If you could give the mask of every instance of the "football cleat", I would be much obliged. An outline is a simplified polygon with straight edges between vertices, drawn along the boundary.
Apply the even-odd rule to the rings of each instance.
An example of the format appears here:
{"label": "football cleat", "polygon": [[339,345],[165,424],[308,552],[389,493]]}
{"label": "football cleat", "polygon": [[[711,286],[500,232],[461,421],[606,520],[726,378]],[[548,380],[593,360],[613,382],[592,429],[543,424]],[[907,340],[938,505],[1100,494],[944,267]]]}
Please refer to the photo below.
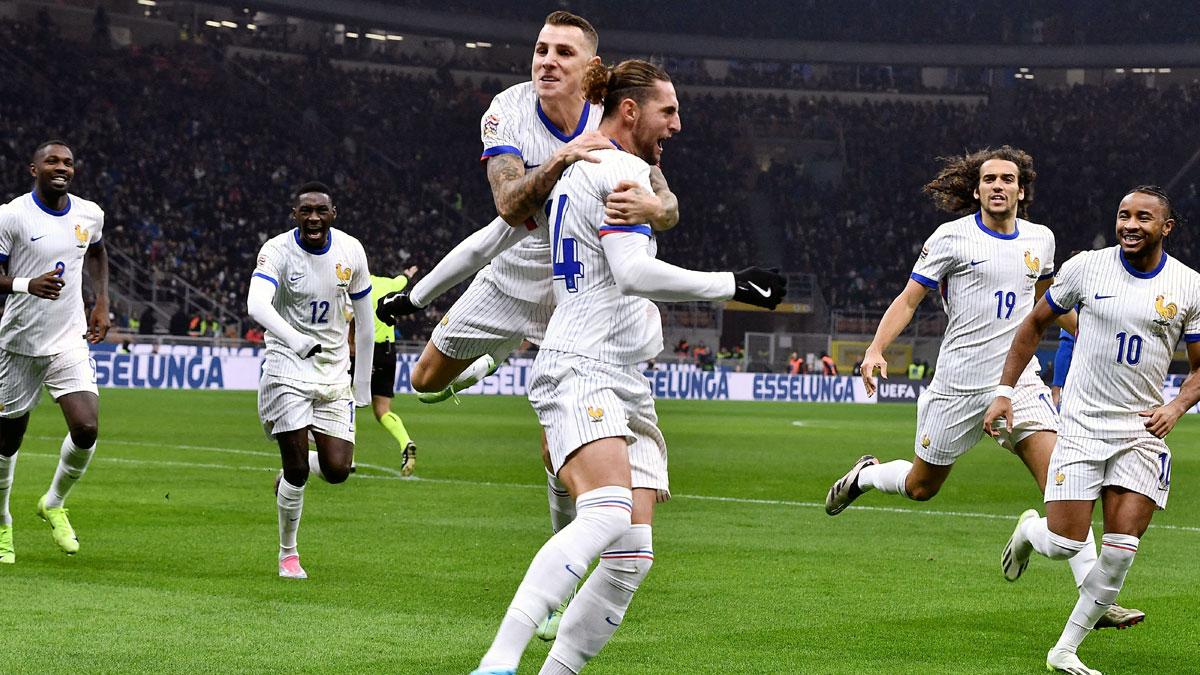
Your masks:
{"label": "football cleat", "polygon": [[482,667],[471,672],[470,675],[515,675],[516,671],[515,669],[499,667],[482,668]]}
{"label": "football cleat", "polygon": [[307,574],[300,564],[298,554],[292,554],[280,557],[279,562],[279,576],[284,578],[297,579],[307,579]]}
{"label": "football cleat", "polygon": [[69,521],[67,509],[62,507],[49,508],[45,507],[45,495],[39,499],[37,506],[37,515],[45,521],[49,523],[52,529],[52,537],[57,545],[68,555],[72,555],[79,551],[80,546],[75,532]]}
{"label": "football cleat", "polygon": [[556,639],[558,629],[562,618],[566,610],[568,605],[578,590],[578,585],[571,593],[557,608],[553,609],[541,623],[537,626],[536,633],[537,637],[545,641],[551,641]]}
{"label": "football cleat", "polygon": [[1064,672],[1070,675],[1102,675],[1101,671],[1089,668],[1081,662],[1076,653],[1060,649],[1051,649],[1047,655],[1046,664],[1046,670],[1053,672]]}
{"label": "football cleat", "polygon": [[[437,392],[430,392],[419,394],[418,399],[421,403],[432,404],[439,403],[453,397],[457,401],[457,392],[467,389],[493,373],[498,367],[493,357],[485,354],[475,362],[486,359],[486,372],[481,376],[472,376],[456,380],[444,389]],[[467,367],[472,368],[474,363]]]}
{"label": "football cleat", "polygon": [[828,515],[833,516],[840,513],[862,494],[862,490],[858,486],[857,480],[859,474],[864,467],[880,464],[878,459],[870,455],[863,455],[845,475],[831,486],[827,494],[825,509]]}
{"label": "football cleat", "polygon": [[15,563],[15,552],[13,544],[13,529],[11,525],[0,525],[0,564],[11,564]]}
{"label": "football cleat", "polygon": [[1144,612],[1136,609],[1128,609],[1113,603],[1099,619],[1094,627],[1096,629],[1112,628],[1123,629],[1131,627],[1140,623],[1145,620],[1146,616]]}
{"label": "football cleat", "polygon": [[1020,514],[1016,527],[1002,552],[1001,563],[1002,572],[1005,579],[1011,582],[1016,581],[1022,574],[1028,565],[1032,551],[1032,546],[1021,534],[1020,529],[1023,522],[1032,518],[1040,517],[1038,512],[1034,509],[1029,509]]}
{"label": "football cleat", "polygon": [[416,458],[416,445],[410,440],[402,452],[402,459],[401,472],[402,476],[407,477],[411,476],[415,470]]}

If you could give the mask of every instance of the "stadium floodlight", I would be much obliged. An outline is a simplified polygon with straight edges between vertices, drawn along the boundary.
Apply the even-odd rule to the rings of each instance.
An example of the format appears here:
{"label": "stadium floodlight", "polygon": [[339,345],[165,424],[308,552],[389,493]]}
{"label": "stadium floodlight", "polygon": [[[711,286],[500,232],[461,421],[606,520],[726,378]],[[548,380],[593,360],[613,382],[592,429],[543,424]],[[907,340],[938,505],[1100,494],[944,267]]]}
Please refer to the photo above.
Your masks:
{"label": "stadium floodlight", "polygon": [[1172,72],[1172,68],[1159,68],[1158,67],[1157,72],[1161,74],[1168,74]]}
{"label": "stadium floodlight", "polygon": [[253,31],[258,29],[257,28],[256,24],[250,23],[245,25],[246,29]]}
{"label": "stadium floodlight", "polygon": [[232,21],[224,20],[220,22],[222,27],[229,28],[237,28],[237,23]]}
{"label": "stadium floodlight", "polygon": [[374,33],[365,33],[365,37],[368,39],[383,41],[386,41],[386,36],[382,34]]}
{"label": "stadium floodlight", "polygon": [[477,41],[479,42],[476,42],[477,47],[482,48],[489,48],[493,46],[493,44],[489,42]]}
{"label": "stadium floodlight", "polygon": [[347,32],[344,34],[346,38],[355,39],[359,38],[359,33],[355,32]]}
{"label": "stadium floodlight", "polygon": [[205,25],[210,27],[219,28],[221,27],[221,23],[217,21],[211,20],[206,20]]}
{"label": "stadium floodlight", "polygon": [[145,6],[152,7],[156,6],[157,4],[156,0],[137,0],[137,4]]}
{"label": "stadium floodlight", "polygon": [[405,38],[401,35],[387,34],[386,39],[390,41],[401,41]]}
{"label": "stadium floodlight", "polygon": [[473,49],[477,48],[477,43],[473,42],[467,42],[469,43],[465,43],[465,47],[469,49]]}

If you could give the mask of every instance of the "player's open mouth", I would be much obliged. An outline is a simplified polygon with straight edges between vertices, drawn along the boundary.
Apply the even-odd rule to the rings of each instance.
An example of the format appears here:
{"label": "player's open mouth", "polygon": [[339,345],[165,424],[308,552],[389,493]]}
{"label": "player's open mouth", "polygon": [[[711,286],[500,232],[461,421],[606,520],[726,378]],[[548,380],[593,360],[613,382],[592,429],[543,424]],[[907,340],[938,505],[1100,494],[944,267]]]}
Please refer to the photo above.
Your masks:
{"label": "player's open mouth", "polygon": [[1002,195],[994,195],[988,200],[994,204],[1003,204],[1008,200]]}
{"label": "player's open mouth", "polygon": [[550,76],[542,76],[538,81],[549,83],[555,83],[560,82],[558,78]]}
{"label": "player's open mouth", "polygon": [[49,183],[53,186],[57,188],[65,188],[69,184],[70,180],[64,175],[58,175],[51,177]]}
{"label": "player's open mouth", "polygon": [[1122,243],[1129,246],[1135,246],[1143,240],[1142,234],[1124,233],[1121,238]]}

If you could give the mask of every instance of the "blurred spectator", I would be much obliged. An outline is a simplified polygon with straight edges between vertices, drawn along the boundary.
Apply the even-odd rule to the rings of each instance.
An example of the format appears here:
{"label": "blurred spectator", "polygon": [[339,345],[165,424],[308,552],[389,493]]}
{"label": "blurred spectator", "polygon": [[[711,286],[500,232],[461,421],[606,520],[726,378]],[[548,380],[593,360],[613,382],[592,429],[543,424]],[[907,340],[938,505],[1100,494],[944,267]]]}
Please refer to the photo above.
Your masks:
{"label": "blurred spectator", "polygon": [[828,353],[822,352],[820,358],[824,375],[839,375],[835,361],[830,357]]}

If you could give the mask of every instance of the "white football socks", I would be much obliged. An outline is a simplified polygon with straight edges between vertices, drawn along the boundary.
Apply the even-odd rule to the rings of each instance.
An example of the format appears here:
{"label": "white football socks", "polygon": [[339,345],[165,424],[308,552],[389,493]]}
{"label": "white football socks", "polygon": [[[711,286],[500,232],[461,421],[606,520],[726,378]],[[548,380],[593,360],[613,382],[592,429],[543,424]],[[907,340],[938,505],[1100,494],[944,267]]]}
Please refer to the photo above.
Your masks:
{"label": "white football socks", "polygon": [[906,496],[905,483],[907,476],[912,468],[912,463],[905,460],[896,460],[882,464],[864,467],[859,473],[857,481],[860,489],[865,492],[871,489],[876,489],[887,494],[898,494]]}
{"label": "white football socks", "polygon": [[[1061,560],[1073,558],[1088,547],[1088,540],[1092,542],[1094,547],[1094,538],[1089,528],[1089,535],[1087,541],[1076,541],[1051,532],[1048,528],[1048,522],[1046,517],[1031,518],[1022,522],[1020,526],[1020,535],[1025,538],[1037,553],[1054,560]],[[1077,587],[1082,583],[1082,578],[1078,578]],[[1082,576],[1086,577],[1087,572]]]}
{"label": "white football socks", "polygon": [[308,462],[310,475],[314,475],[327,482],[328,482],[321,470],[318,451],[313,450],[308,450]]}
{"label": "white football socks", "polygon": [[45,507],[50,508],[57,508],[62,506],[72,487],[85,472],[96,448],[96,443],[88,448],[80,448],[76,446],[68,432],[64,439],[60,451],[60,460],[50,486],[45,496]]}
{"label": "white football socks", "polygon": [[553,532],[557,533],[574,520],[576,513],[575,502],[564,484],[548,470],[546,470],[547,480],[547,492],[552,528]]}
{"label": "white football socks", "polygon": [[280,540],[280,556],[296,554],[297,540],[297,534],[302,513],[305,486],[294,486],[288,482],[286,478],[282,478],[279,484],[277,500],[278,520]]}
{"label": "white football socks", "polygon": [[453,380],[450,385],[453,391],[457,392],[469,388],[483,379],[495,364],[494,358],[490,355],[485,354],[474,361]]}
{"label": "white football socks", "polygon": [[0,455],[0,525],[12,525],[12,520],[9,508],[9,498],[18,452],[9,457]]}
{"label": "white football socks", "polygon": [[1115,601],[1138,549],[1139,538],[1131,535],[1107,533],[1102,536],[1102,547],[1097,561],[1080,588],[1078,600],[1054,649],[1075,652],[1099,619]]}
{"label": "white football socks", "polygon": [[1083,547],[1074,555],[1067,559],[1077,588],[1081,587],[1094,566],[1098,559],[1097,548],[1092,528],[1089,527]]}
{"label": "white football socks", "polygon": [[578,673],[607,643],[620,625],[637,589],[649,571],[654,561],[651,526],[647,524],[635,524],[602,553],[599,563],[570,604],[561,621],[557,636],[548,658],[541,671],[541,675],[554,675],[564,671]]}
{"label": "white football socks", "polygon": [[538,623],[564,600],[584,576],[590,563],[615,540],[630,529],[632,509],[632,494],[630,489],[616,486],[605,486],[580,495],[576,503],[576,519],[551,537],[536,554],[507,611],[492,645],[481,661],[480,669],[516,668],[523,652],[533,635]]}

